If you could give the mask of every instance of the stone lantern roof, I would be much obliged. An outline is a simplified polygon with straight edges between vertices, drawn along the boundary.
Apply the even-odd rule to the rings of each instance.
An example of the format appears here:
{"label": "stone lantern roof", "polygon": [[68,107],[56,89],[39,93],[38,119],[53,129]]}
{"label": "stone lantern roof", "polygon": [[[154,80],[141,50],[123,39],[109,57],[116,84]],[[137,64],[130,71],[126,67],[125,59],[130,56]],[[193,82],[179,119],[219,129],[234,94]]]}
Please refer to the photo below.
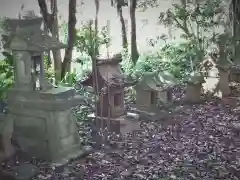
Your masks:
{"label": "stone lantern roof", "polygon": [[68,46],[58,41],[58,39],[54,37],[48,35],[41,30],[42,18],[33,18],[31,19],[7,19],[6,22],[6,27],[9,32],[11,32],[7,35],[8,37],[8,43],[7,45],[10,49],[15,50],[24,50],[38,52],[42,52],[50,50],[66,48]]}

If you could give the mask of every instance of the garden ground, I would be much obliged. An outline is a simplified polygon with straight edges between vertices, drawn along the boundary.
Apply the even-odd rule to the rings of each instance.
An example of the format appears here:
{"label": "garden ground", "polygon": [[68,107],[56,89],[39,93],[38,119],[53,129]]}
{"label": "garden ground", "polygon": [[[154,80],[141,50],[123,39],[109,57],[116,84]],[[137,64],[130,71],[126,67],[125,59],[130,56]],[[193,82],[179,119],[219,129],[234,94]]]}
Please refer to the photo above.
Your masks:
{"label": "garden ground", "polygon": [[[169,115],[168,122],[179,122],[177,123],[168,123],[163,125],[162,121],[149,122],[141,121],[142,130],[125,136],[109,135],[105,143],[100,149],[96,149],[85,158],[77,159],[67,165],[56,168],[54,165],[48,165],[39,161],[30,161],[35,164],[42,170],[33,180],[82,180],[143,180],[193,180],[197,179],[206,180],[234,180],[240,178],[239,163],[240,165],[240,139],[237,128],[232,128],[234,124],[239,120],[240,111],[237,107],[239,103],[235,104],[236,107],[224,105],[217,99],[211,99],[211,101],[196,105],[185,105],[174,108]],[[16,164],[16,161],[27,160],[19,155],[17,158],[2,165],[6,168],[11,165]]]}

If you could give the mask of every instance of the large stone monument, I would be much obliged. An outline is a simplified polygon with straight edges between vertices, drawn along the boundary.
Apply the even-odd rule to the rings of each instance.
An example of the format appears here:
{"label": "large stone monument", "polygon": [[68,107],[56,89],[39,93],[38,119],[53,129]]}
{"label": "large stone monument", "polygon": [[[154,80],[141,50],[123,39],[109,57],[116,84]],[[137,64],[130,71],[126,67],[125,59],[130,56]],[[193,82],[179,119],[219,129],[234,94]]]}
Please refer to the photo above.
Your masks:
{"label": "large stone monument", "polygon": [[57,39],[47,35],[41,30],[42,18],[35,17],[30,19],[9,19],[5,22],[9,32],[10,32],[7,36],[8,41],[7,45],[14,57],[14,86],[8,93],[8,117],[13,119],[14,123],[14,129],[13,136],[21,148],[22,150],[35,157],[48,161],[59,163],[64,163],[71,158],[78,156],[81,152],[78,134],[76,126],[75,118],[71,110],[75,106],[81,104],[83,97],[76,95],[75,90],[71,88],[63,87],[54,87],[46,80],[44,73],[44,61],[43,53],[50,50],[65,48],[66,46],[58,41]]}

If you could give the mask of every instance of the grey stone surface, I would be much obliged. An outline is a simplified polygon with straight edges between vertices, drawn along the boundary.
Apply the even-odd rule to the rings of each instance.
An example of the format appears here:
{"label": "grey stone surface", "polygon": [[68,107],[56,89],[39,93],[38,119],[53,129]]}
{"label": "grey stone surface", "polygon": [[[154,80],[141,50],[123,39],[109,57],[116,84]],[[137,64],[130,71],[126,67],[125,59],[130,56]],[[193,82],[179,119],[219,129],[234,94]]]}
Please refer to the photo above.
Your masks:
{"label": "grey stone surface", "polygon": [[39,170],[38,169],[37,167],[31,164],[21,164],[21,165],[14,168],[14,176],[15,180],[31,180]]}
{"label": "grey stone surface", "polygon": [[12,145],[11,144],[11,140],[13,129],[13,121],[12,119],[7,117],[6,114],[0,114],[0,161],[4,160],[4,159],[8,158],[14,154],[14,149]]}
{"label": "grey stone surface", "polygon": [[[44,86],[47,84],[42,80],[46,80],[44,72],[43,61],[43,51],[55,48],[61,48],[62,44],[44,34],[38,29],[35,27],[40,27],[39,22],[40,24],[39,18],[28,20],[10,20],[14,28],[16,24],[21,28],[16,28],[12,31],[9,48],[13,51],[14,57],[15,84],[14,88],[9,91],[8,96],[9,111],[8,112],[8,118],[12,120],[14,129],[13,135],[22,150],[35,157],[48,161],[61,164],[65,163],[71,158],[79,156],[82,152],[80,148],[80,144],[78,134],[75,117],[71,109],[83,102],[84,98],[80,96],[77,96],[75,90],[71,88],[62,87]],[[36,88],[37,84],[36,78],[39,78],[40,82],[40,87]],[[36,69],[36,63],[41,65]],[[40,44],[35,43],[38,41],[32,41],[38,39]],[[39,74],[35,72],[39,70]]]}

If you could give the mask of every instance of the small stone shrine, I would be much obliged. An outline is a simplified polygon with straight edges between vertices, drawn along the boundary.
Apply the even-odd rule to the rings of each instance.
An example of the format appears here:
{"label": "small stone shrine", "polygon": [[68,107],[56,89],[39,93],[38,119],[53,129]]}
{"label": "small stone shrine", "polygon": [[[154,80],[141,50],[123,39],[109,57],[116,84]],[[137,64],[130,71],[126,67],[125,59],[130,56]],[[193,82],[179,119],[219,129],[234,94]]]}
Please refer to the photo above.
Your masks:
{"label": "small stone shrine", "polygon": [[159,72],[161,73],[155,72],[148,72],[144,74],[142,78],[136,86],[135,88],[136,90],[136,106],[139,110],[148,111],[155,111],[158,106],[159,100],[163,103],[167,103],[172,102],[172,87],[176,84],[176,80],[167,73],[165,72]]}
{"label": "small stone shrine", "polygon": [[186,89],[185,100],[188,103],[198,103],[202,100],[200,100],[201,95],[202,85],[205,81],[204,78],[204,76],[199,73],[192,73],[188,81],[186,81],[187,85]]}
{"label": "small stone shrine", "polygon": [[66,46],[58,41],[57,39],[47,35],[41,30],[42,18],[35,17],[28,19],[7,19],[6,23],[8,30],[10,33],[6,35],[8,38],[8,47],[11,51],[14,57],[14,86],[8,93],[8,118],[12,118],[14,122],[14,131],[13,136],[22,150],[26,152],[30,155],[47,161],[58,163],[66,163],[69,159],[77,156],[81,154],[79,139],[75,119],[71,109],[83,102],[83,97],[76,95],[74,88],[60,87],[54,87],[46,80],[44,72],[44,64],[43,53],[50,50],[65,48]]}
{"label": "small stone shrine", "polygon": [[[98,91],[99,101],[97,102],[96,111],[94,117],[96,117],[96,126],[99,128],[107,128],[112,131],[119,133],[121,124],[125,124],[124,120],[126,114],[124,104],[124,89],[128,84],[126,81],[126,76],[122,72],[119,64],[122,60],[121,54],[118,54],[109,59],[100,58],[96,58],[97,65],[96,72]],[[91,73],[87,79],[80,83],[84,86],[89,86],[93,87],[93,73]]]}

